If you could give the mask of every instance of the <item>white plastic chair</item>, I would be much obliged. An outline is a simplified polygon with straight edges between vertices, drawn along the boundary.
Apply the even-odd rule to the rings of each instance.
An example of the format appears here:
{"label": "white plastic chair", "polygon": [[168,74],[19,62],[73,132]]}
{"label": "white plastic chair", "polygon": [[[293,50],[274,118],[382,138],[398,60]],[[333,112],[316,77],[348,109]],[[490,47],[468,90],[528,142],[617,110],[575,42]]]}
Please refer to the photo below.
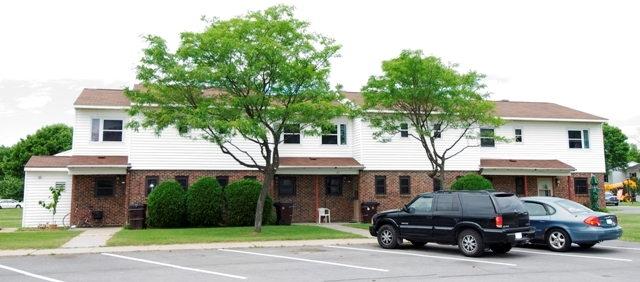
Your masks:
{"label": "white plastic chair", "polygon": [[330,217],[330,210],[327,208],[318,208],[318,215],[319,213],[318,222],[319,224],[322,222],[323,216],[327,221],[329,224],[331,222]]}

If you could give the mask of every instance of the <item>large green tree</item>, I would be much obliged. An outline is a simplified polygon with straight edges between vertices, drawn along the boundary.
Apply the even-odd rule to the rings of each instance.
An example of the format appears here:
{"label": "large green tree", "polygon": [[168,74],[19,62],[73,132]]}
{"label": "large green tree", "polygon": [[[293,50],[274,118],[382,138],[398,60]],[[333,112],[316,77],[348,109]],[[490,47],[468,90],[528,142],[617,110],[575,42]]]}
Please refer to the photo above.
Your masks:
{"label": "large green tree", "polygon": [[1,147],[0,145],[0,178],[1,180],[4,176],[4,173],[2,169],[1,168],[2,167],[1,165],[4,160],[4,157],[9,155],[11,147],[5,147],[3,144]]}
{"label": "large green tree", "polygon": [[630,144],[629,153],[628,151],[627,157],[627,161],[629,162],[633,162],[640,163],[640,151],[638,148],[637,144]]}
{"label": "large green tree", "polygon": [[[363,108],[365,117],[377,131],[372,136],[379,141],[388,142],[396,134],[400,133],[402,124],[407,123],[411,130],[409,136],[420,142],[433,169],[428,173],[429,177],[439,180],[444,186],[445,162],[471,146],[478,146],[476,142],[467,142],[467,139],[478,138],[478,126],[498,127],[504,122],[494,115],[495,104],[487,100],[489,93],[482,91],[486,86],[480,82],[485,76],[474,71],[463,73],[457,71],[458,64],[444,64],[439,57],[425,56],[421,50],[403,50],[399,57],[382,62],[382,76],[370,76],[367,83],[362,89],[365,103]],[[457,132],[455,137],[440,138],[448,131]],[[484,136],[497,138],[497,136]]]}
{"label": "large green tree", "polygon": [[330,72],[330,59],[337,56],[340,46],[332,39],[308,30],[309,23],[294,18],[294,7],[279,5],[261,11],[249,12],[245,15],[226,20],[217,19],[205,20],[208,25],[203,32],[182,32],[180,45],[175,53],[170,52],[163,38],[151,35],[145,37],[148,44],[137,70],[137,77],[144,87],[145,91],[125,90],[126,95],[133,101],[129,114],[133,116],[144,116],[141,120],[133,119],[128,126],[134,128],[153,128],[157,134],[174,125],[185,138],[202,138],[216,144],[222,152],[247,168],[257,169],[264,174],[264,182],[257,202],[254,232],[261,232],[264,202],[279,164],[279,146],[282,141],[281,136],[285,128],[298,130],[307,135],[319,134],[333,126],[332,119],[346,113],[349,108],[337,102],[339,94],[331,89],[327,80]]}
{"label": "large green tree", "polygon": [[38,130],[32,135],[27,135],[26,139],[22,139],[12,147],[9,153],[0,164],[3,172],[6,176],[14,177],[24,179],[24,166],[32,156],[50,156],[71,149],[72,141],[72,134],[73,130],[70,126],[63,124],[52,124],[54,125],[45,126]]}
{"label": "large green tree", "polygon": [[604,146],[604,150],[606,171],[608,172],[612,170],[623,170],[627,168],[628,164],[628,157],[630,146],[627,142],[627,136],[623,133],[621,129],[615,126],[611,126],[606,123],[603,124]]}

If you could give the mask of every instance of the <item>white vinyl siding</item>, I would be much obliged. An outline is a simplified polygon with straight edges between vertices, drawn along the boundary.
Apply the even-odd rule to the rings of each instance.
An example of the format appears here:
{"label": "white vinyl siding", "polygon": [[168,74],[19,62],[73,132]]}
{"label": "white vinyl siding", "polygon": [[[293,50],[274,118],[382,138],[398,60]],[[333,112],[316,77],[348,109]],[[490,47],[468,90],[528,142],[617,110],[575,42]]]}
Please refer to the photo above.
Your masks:
{"label": "white vinyl siding", "polygon": [[[125,126],[129,119],[126,113],[122,110],[113,109],[107,110],[83,109],[76,109],[76,117],[74,127],[73,141],[72,145],[73,155],[105,155],[109,156],[120,155],[128,155],[129,151],[129,144],[131,131],[125,128]],[[102,141],[103,133],[104,120],[122,121],[122,130],[110,130],[112,136],[120,133],[122,141]],[[96,137],[96,131],[94,126],[96,122],[99,126],[98,134]],[[98,136],[98,141],[91,141],[97,138]]]}
{"label": "white vinyl siding", "polygon": [[25,178],[24,205],[23,214],[22,227],[36,227],[40,224],[53,223],[52,212],[44,208],[37,203],[40,201],[47,203],[51,202],[51,193],[49,188],[56,185],[56,183],[65,183],[65,190],[60,196],[55,217],[55,221],[58,225],[62,225],[62,220],[65,215],[70,212],[72,193],[72,176],[66,171],[25,171]]}

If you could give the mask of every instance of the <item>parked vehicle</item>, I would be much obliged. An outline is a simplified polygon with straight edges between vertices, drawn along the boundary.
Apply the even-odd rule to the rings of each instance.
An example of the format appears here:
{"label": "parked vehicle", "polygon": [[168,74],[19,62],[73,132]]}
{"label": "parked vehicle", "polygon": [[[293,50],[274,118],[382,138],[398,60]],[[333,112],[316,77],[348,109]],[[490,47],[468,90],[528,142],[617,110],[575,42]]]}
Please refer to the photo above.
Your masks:
{"label": "parked vehicle", "polygon": [[503,192],[473,191],[458,191],[445,190],[432,193],[424,193],[417,196],[401,209],[385,211],[374,215],[369,229],[370,234],[377,237],[380,246],[387,249],[395,248],[406,239],[415,246],[423,246],[429,242],[436,242],[442,244],[458,245],[459,250],[466,256],[481,257],[486,247],[497,253],[507,253],[514,245],[527,243],[534,236],[535,230],[530,226],[528,213],[524,206],[514,194]]}
{"label": "parked vehicle", "polygon": [[606,191],[605,194],[606,205],[613,205],[618,206],[620,202],[620,201],[612,192]]}
{"label": "parked vehicle", "polygon": [[22,208],[23,204],[23,203],[13,199],[1,199],[0,202],[0,209],[5,208]]}
{"label": "parked vehicle", "polygon": [[521,200],[529,212],[531,224],[535,229],[535,239],[531,242],[537,242],[546,244],[551,250],[560,252],[568,251],[573,243],[577,244],[583,248],[590,248],[600,242],[607,240],[614,240],[620,238],[623,232],[622,228],[618,225],[618,221],[616,216],[612,214],[600,212],[596,212],[579,203],[566,199],[555,197],[522,197]]}

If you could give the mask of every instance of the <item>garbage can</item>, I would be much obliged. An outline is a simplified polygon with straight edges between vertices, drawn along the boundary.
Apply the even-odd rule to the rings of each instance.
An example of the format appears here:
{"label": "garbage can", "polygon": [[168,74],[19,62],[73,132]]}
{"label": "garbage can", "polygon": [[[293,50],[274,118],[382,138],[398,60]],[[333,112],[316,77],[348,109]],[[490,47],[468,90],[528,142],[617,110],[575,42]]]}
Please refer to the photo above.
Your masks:
{"label": "garbage can", "polygon": [[276,209],[277,220],[276,223],[278,225],[291,225],[292,219],[292,215],[293,205],[292,201],[286,200],[283,200],[276,202],[273,204]]}
{"label": "garbage can", "polygon": [[365,223],[370,223],[371,219],[377,212],[377,208],[380,204],[377,202],[362,202],[361,205],[362,222]]}
{"label": "garbage can", "polygon": [[130,229],[141,229],[145,228],[144,221],[145,223],[146,213],[146,204],[140,203],[129,204],[129,225]]}

